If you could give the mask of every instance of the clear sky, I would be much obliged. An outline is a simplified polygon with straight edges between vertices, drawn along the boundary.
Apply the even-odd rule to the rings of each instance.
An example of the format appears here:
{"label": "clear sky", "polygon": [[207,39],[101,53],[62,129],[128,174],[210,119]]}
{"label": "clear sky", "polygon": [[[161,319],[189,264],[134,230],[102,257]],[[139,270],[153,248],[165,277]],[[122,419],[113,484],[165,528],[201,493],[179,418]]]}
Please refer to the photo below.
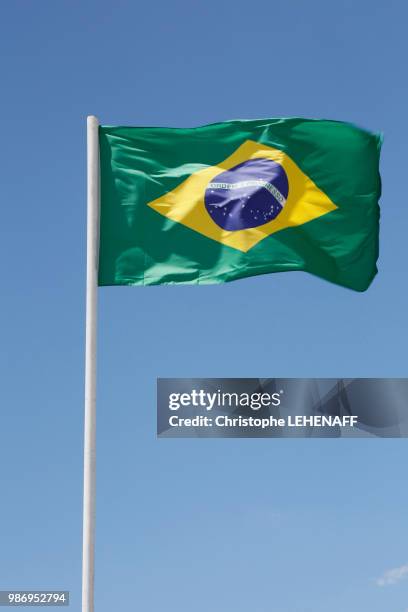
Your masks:
{"label": "clear sky", "polygon": [[[181,612],[407,612],[408,580],[380,586],[376,582],[386,571],[407,565],[407,440],[354,439],[313,440],[155,440],[155,377],[407,376],[407,180],[406,159],[408,90],[406,72],[408,8],[404,0],[383,2],[363,0],[214,1],[175,0],[171,2],[14,0],[3,5],[0,40],[1,86],[1,307],[0,588],[69,588],[73,610],[80,610],[84,319],[85,289],[85,115],[96,114],[104,124],[191,126],[227,119],[301,115],[346,120],[384,134],[380,273],[366,294],[355,293],[300,272],[263,276],[215,287],[104,288],[100,290],[98,416],[98,471],[96,612],[131,610]],[[240,323],[247,318],[265,321],[262,333],[252,333]],[[214,313],[224,313],[224,322],[214,326]]]}

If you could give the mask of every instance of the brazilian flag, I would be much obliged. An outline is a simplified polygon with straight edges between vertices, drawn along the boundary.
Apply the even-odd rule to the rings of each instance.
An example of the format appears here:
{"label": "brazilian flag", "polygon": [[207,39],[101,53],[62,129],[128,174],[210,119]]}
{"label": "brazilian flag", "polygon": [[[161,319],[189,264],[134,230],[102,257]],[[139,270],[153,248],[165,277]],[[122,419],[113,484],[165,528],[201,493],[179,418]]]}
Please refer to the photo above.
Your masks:
{"label": "brazilian flag", "polygon": [[209,284],[225,282],[244,277],[275,272],[302,270],[357,291],[366,291],[377,271],[380,181],[379,162],[382,137],[343,122],[293,118],[223,122],[194,128],[118,127],[99,127],[101,178],[101,199],[99,285]]}

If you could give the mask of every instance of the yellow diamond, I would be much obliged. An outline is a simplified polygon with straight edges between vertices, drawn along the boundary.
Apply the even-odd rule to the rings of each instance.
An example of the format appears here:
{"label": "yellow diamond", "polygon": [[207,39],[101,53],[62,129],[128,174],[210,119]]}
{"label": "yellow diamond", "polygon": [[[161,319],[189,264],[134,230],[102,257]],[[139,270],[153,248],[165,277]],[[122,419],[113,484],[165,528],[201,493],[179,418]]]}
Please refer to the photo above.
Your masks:
{"label": "yellow diamond", "polygon": [[[297,165],[287,154],[280,150],[248,139],[230,156],[216,165],[202,169],[191,175],[173,190],[148,203],[150,207],[171,220],[182,224],[218,242],[241,251],[246,252],[269,235],[287,228],[304,224],[338,208],[330,199]],[[207,186],[217,175],[246,161],[257,158],[270,159],[280,164],[286,172],[289,184],[289,193],[284,207],[276,218],[258,227],[229,231],[221,228],[212,219],[205,206],[204,197]]]}

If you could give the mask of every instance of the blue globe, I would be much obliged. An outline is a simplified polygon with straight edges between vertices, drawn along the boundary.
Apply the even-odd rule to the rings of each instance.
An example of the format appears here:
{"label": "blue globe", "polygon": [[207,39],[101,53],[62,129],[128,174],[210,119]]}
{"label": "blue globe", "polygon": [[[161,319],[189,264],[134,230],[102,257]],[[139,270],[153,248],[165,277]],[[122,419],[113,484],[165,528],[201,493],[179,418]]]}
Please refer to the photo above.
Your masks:
{"label": "blue globe", "polygon": [[256,158],[244,162],[214,177],[207,187],[205,193],[205,204],[207,212],[218,226],[229,231],[234,231],[261,226],[276,218],[282,210],[288,197],[289,189],[288,179],[285,171],[279,163],[267,158]]}

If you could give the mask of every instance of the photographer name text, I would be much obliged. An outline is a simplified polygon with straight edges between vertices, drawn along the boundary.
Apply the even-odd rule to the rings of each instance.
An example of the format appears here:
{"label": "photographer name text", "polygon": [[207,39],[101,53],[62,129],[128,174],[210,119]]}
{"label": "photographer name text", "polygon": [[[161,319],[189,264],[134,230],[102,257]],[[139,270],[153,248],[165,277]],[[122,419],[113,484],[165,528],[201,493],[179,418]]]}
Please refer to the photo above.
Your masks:
{"label": "photographer name text", "polygon": [[[224,428],[252,428],[261,429],[295,427],[355,427],[359,418],[354,415],[325,415],[321,414],[303,415],[251,415],[235,413],[243,409],[256,412],[263,409],[282,408],[282,402],[283,390],[271,394],[267,393],[236,393],[216,391],[211,393],[206,391],[194,389],[188,393],[170,393],[168,397],[168,408],[172,413],[168,420],[169,426],[173,428],[209,428],[213,427]],[[203,410],[206,414],[195,414],[187,416],[181,416],[178,412],[188,408],[194,412],[195,408]],[[232,409],[235,414],[222,414],[210,417],[208,413],[217,410],[230,413]]]}

